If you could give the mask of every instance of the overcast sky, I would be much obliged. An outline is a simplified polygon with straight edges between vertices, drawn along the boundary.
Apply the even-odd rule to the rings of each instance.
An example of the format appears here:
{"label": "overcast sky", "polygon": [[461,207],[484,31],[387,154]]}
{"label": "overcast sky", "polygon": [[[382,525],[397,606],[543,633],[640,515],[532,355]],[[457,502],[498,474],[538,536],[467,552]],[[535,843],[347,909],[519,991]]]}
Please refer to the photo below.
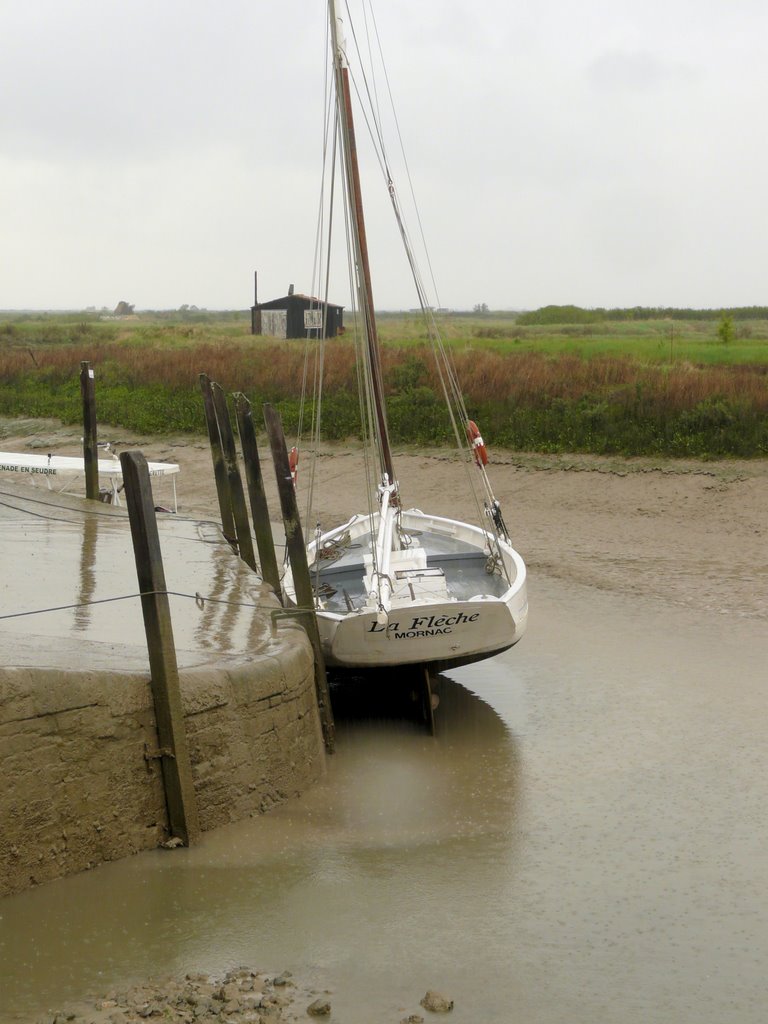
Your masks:
{"label": "overcast sky", "polygon": [[[374,0],[378,26],[441,301],[448,307],[532,308],[544,304],[718,306],[768,303],[768,136],[767,5],[764,0],[499,0]],[[321,154],[326,0],[0,0],[0,309],[111,307],[123,299],[141,308],[245,308],[252,303],[253,271],[258,269],[260,300],[310,289]],[[384,309],[414,306],[392,232],[374,215],[370,233],[376,305]],[[345,275],[342,271],[334,300],[347,304]]]}

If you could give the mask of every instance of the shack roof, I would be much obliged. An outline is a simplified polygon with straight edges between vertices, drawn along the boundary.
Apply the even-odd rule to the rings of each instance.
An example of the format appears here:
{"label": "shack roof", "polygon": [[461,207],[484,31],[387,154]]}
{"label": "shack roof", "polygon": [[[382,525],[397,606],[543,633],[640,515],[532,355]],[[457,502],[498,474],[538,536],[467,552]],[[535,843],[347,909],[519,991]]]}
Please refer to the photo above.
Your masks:
{"label": "shack roof", "polygon": [[273,299],[257,304],[255,308],[283,308],[292,303],[296,302],[321,308],[327,305],[329,308],[340,309],[344,309],[344,306],[330,302],[326,302],[316,297],[309,296],[302,293],[295,293],[279,298]]}

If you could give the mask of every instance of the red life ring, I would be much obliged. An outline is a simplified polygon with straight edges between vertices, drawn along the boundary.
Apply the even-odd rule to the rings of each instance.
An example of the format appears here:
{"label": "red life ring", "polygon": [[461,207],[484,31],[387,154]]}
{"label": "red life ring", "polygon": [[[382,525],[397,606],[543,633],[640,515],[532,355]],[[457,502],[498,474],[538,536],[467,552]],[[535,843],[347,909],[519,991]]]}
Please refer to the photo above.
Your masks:
{"label": "red life ring", "polygon": [[299,453],[298,448],[294,446],[290,449],[289,456],[289,467],[294,488],[297,484]]}
{"label": "red life ring", "polygon": [[488,462],[487,450],[477,424],[473,421],[469,419],[466,430],[468,439],[472,447],[476,461],[479,466],[485,466]]}

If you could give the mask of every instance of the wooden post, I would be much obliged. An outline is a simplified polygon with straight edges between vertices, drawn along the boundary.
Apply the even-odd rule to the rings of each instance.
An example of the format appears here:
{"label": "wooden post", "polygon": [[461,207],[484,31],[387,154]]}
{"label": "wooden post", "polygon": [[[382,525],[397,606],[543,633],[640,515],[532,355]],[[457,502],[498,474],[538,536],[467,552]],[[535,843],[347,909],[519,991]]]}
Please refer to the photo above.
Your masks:
{"label": "wooden post", "polygon": [[228,482],[231,505],[240,557],[256,572],[257,568],[247,511],[243,486],[237,462],[235,443],[225,395],[218,384],[212,382],[211,390]]}
{"label": "wooden post", "polygon": [[260,462],[251,405],[244,393],[236,393],[234,397],[237,420],[253,523],[263,580],[271,586],[282,604],[281,586]]}
{"label": "wooden post", "polygon": [[434,707],[430,674],[428,665],[421,665],[417,667],[417,671],[421,677],[420,681],[421,687],[422,717],[431,736],[435,734],[435,726]]}
{"label": "wooden post", "polygon": [[167,590],[147,464],[141,452],[125,452],[120,455],[146,634],[159,747],[171,835],[180,838],[187,847],[194,842],[199,833],[198,810],[186,740],[175,649]]}
{"label": "wooden post", "polygon": [[206,374],[200,374],[199,379],[203,396],[206,422],[212,458],[218,500],[222,524],[222,531],[226,540],[236,549],[237,545],[235,524],[232,509],[232,501],[213,399],[211,382]]}
{"label": "wooden post", "polygon": [[286,544],[291,566],[297,607],[305,613],[306,629],[313,647],[315,662],[315,680],[318,706],[326,749],[332,753],[335,745],[335,729],[324,660],[315,613],[314,593],[309,572],[304,541],[285,439],[279,414],[270,404],[264,404],[264,412],[274,465],[286,537]]}
{"label": "wooden post", "polygon": [[99,500],[98,448],[97,443],[97,426],[95,402],[95,384],[94,373],[88,361],[81,361],[80,384],[83,408],[83,445],[86,488],[86,497],[90,499]]}

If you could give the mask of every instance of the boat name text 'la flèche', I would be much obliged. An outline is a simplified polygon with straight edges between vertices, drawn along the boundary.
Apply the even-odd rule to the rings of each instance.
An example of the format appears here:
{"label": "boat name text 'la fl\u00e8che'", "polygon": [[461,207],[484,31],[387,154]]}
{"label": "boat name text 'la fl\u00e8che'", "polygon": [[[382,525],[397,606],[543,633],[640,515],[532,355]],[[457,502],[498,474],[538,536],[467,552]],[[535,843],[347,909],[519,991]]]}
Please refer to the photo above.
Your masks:
{"label": "boat name text 'la fl\u00e8che'", "polygon": [[442,635],[452,633],[454,625],[475,622],[480,616],[480,612],[476,612],[470,615],[459,613],[447,616],[443,615],[434,615],[413,617],[409,625],[402,629],[399,622],[391,622],[386,625],[373,621],[369,629],[369,633],[388,632],[394,635],[394,639],[401,639]]}

